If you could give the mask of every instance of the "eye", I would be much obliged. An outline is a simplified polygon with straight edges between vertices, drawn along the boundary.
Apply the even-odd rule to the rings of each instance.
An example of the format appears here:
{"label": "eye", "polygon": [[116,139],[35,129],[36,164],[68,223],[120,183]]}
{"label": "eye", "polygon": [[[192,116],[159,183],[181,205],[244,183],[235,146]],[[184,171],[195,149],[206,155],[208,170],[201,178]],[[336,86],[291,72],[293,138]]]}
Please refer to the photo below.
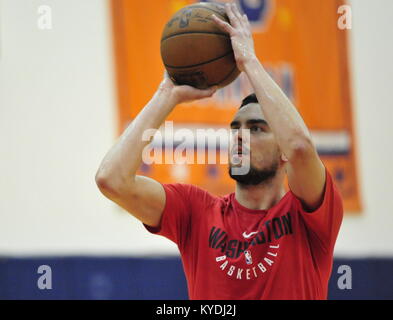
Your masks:
{"label": "eye", "polygon": [[263,132],[263,129],[261,127],[257,126],[252,126],[250,129],[251,132]]}
{"label": "eye", "polygon": [[230,128],[234,133],[240,130],[240,127],[238,126],[233,126]]}

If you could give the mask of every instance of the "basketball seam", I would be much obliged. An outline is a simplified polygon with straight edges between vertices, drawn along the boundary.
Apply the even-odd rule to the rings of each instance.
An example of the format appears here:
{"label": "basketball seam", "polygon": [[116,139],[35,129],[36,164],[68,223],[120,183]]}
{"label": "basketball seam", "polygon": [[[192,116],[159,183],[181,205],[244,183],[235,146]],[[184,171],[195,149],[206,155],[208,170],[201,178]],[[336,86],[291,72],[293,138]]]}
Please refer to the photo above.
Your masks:
{"label": "basketball seam", "polygon": [[209,86],[217,85],[221,84],[223,82],[236,70],[237,66],[236,64],[235,66],[222,80],[217,83],[211,85]]}
{"label": "basketball seam", "polygon": [[191,68],[206,64],[210,63],[225,57],[233,53],[233,50],[229,51],[231,52],[226,53],[223,55],[213,59],[196,64],[187,66],[172,66],[165,64],[164,63],[165,67],[166,67],[174,69]]}
{"label": "basketball seam", "polygon": [[184,32],[171,35],[161,39],[161,43],[166,40],[170,38],[175,37],[180,35],[189,34],[212,34],[222,36],[229,38],[230,38],[228,34],[224,33],[214,32],[210,32],[196,31],[198,32],[192,31],[187,31],[189,32]]}

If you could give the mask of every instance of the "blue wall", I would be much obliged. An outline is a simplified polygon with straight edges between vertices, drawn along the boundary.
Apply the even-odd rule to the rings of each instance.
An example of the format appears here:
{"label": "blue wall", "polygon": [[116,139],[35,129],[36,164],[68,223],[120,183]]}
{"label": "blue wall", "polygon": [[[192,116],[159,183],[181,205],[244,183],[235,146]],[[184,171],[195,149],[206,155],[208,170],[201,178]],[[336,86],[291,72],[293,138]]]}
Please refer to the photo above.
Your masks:
{"label": "blue wall", "polygon": [[[153,259],[131,258],[78,257],[56,258],[4,258],[0,259],[0,299],[187,299],[187,289],[181,262],[178,258],[165,258]],[[329,299],[393,299],[393,259],[336,259],[330,283]],[[339,265],[349,265],[352,270],[352,290],[338,290],[337,281],[340,276],[337,272]],[[40,290],[37,285],[37,281],[41,274],[36,273],[39,265],[50,265],[52,272],[52,290]]]}

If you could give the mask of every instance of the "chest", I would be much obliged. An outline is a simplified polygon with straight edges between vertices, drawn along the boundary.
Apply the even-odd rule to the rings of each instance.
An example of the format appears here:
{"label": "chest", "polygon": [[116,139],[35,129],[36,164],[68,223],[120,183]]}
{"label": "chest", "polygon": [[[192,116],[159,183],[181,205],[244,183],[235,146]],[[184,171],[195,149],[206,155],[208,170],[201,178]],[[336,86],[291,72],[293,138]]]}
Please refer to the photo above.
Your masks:
{"label": "chest", "polygon": [[[268,275],[277,274],[278,270],[287,270],[287,266],[292,266],[290,270],[298,270],[297,266],[303,265],[307,250],[307,235],[301,219],[295,208],[289,206],[278,210],[259,215],[241,214],[231,210],[217,211],[204,217],[203,221],[194,225],[198,228],[192,228],[193,240],[188,252],[192,254],[185,259],[190,262],[189,269],[195,271],[193,267],[203,265],[205,270],[210,270],[206,275],[212,281],[230,278],[236,280],[241,280],[240,283],[250,283],[249,280],[265,281]],[[284,276],[289,272],[285,271],[280,277]]]}

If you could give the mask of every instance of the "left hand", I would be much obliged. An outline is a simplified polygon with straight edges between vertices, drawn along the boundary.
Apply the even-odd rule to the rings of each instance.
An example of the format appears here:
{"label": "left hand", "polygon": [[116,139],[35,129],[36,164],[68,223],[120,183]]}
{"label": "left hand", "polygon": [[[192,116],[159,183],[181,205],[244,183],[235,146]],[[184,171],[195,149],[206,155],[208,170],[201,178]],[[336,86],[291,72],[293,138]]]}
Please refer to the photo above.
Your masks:
{"label": "left hand", "polygon": [[204,90],[202,90],[186,85],[175,85],[173,81],[170,78],[167,71],[165,71],[163,79],[158,88],[158,92],[168,92],[170,95],[170,101],[175,105],[186,102],[212,97],[215,92],[216,92],[218,87],[214,86]]}
{"label": "left hand", "polygon": [[214,15],[212,16],[214,20],[221,29],[229,34],[230,36],[234,53],[238,69],[244,72],[245,66],[247,62],[256,58],[253,39],[252,35],[251,28],[247,15],[241,15],[238,9],[234,3],[226,3],[226,12],[230,21],[230,24],[226,22]]}

